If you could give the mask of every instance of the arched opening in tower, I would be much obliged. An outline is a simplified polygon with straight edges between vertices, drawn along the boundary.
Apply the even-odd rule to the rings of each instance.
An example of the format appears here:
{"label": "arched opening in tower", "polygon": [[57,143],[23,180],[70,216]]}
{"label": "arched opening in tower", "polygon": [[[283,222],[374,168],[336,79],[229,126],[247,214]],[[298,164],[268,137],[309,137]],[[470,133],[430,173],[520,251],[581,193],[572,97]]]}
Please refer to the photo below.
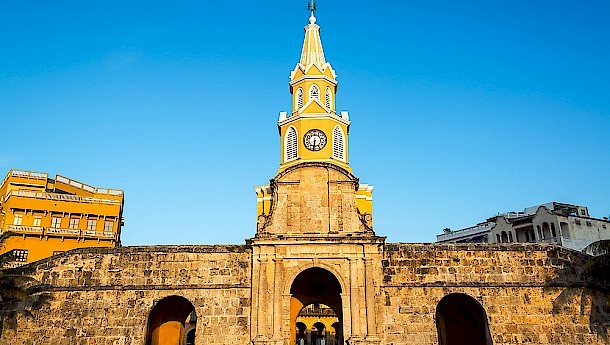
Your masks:
{"label": "arched opening in tower", "polygon": [[491,335],[490,335],[487,317],[484,308],[473,298],[465,294],[458,293],[454,293],[446,296],[438,303],[436,311],[436,317],[439,345],[492,345]]}
{"label": "arched opening in tower", "polygon": [[302,345],[339,345],[343,343],[341,285],[335,276],[324,268],[314,267],[303,271],[296,277],[291,287],[290,318],[291,322],[291,344]]}
{"label": "arched opening in tower", "polygon": [[146,345],[195,345],[195,333],[197,318],[194,307],[191,302],[183,297],[174,295],[166,297],[156,303],[149,314],[146,331]]}

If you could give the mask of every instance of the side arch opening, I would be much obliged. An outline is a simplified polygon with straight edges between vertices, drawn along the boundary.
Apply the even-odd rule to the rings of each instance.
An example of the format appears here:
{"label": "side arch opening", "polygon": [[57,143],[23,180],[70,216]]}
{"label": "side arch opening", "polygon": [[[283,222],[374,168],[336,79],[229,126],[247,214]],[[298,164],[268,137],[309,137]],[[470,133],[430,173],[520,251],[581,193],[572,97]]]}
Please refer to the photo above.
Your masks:
{"label": "side arch opening", "polygon": [[193,304],[185,298],[180,296],[173,295],[164,298],[156,303],[149,314],[146,330],[146,345],[195,345],[195,333],[197,318]]}
{"label": "side arch opening", "polygon": [[443,297],[436,307],[436,320],[439,343],[439,345],[493,345],[492,341],[486,313],[484,309],[478,301],[468,295],[460,293],[454,293]]}

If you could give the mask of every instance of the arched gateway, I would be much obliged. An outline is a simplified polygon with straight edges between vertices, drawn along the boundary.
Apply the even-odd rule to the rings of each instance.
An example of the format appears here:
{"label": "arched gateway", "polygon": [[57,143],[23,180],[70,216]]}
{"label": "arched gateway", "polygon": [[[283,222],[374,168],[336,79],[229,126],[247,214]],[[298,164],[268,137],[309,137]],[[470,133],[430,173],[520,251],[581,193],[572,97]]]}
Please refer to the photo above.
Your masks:
{"label": "arched gateway", "polygon": [[195,345],[195,328],[197,319],[194,307],[191,302],[183,297],[173,295],[164,298],[157,302],[149,314],[146,332],[146,345]]}
{"label": "arched gateway", "polygon": [[332,345],[343,344],[342,333],[342,312],[341,285],[335,276],[327,270],[319,267],[313,267],[303,271],[296,277],[291,286],[290,316],[291,332],[291,344],[304,345]]}
{"label": "arched gateway", "polygon": [[436,317],[439,345],[492,345],[486,313],[478,301],[468,295],[460,293],[453,293],[442,298],[437,307],[436,312]]}

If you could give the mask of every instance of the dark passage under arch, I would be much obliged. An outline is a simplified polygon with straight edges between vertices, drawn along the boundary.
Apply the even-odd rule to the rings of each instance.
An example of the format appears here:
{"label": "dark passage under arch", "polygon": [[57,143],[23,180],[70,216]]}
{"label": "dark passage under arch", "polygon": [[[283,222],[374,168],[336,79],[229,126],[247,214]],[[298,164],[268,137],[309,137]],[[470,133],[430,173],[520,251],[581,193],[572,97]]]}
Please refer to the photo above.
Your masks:
{"label": "dark passage under arch", "polygon": [[436,311],[436,319],[439,343],[441,345],[492,345],[492,342],[486,314],[484,309],[477,300],[465,294],[457,293],[446,295],[438,304]]}

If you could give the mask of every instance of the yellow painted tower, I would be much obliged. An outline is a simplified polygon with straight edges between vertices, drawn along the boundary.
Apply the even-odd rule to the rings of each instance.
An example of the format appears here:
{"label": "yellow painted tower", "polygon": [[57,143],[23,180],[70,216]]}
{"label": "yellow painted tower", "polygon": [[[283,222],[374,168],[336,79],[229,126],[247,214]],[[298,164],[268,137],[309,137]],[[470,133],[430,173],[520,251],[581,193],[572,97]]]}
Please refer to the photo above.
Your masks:
{"label": "yellow painted tower", "polygon": [[[349,163],[349,135],[350,123],[348,111],[336,112],[337,74],[325,57],[320,35],[320,27],[316,23],[315,11],[311,11],[309,22],[305,27],[305,35],[300,60],[290,75],[289,89],[291,94],[292,112],[280,112],[278,123],[280,138],[280,163],[278,173],[281,174],[288,169],[303,163],[326,163],[335,165],[352,174],[352,169]],[[356,193],[358,212],[367,218],[372,225],[372,196],[373,186],[359,183]],[[273,195],[271,185],[256,186],[257,200],[259,221],[271,212]],[[316,8],[313,4],[310,9]]]}
{"label": "yellow painted tower", "polygon": [[299,62],[291,73],[289,86],[292,97],[292,109],[291,113],[281,112],[278,124],[281,140],[281,158],[279,172],[298,163],[312,161],[333,163],[351,172],[348,159],[348,137],[350,123],[347,112],[336,113],[335,99],[337,88],[336,74],[330,63],[326,61],[322,46],[320,35],[320,28],[316,23],[316,19],[312,11],[308,24],[305,28],[305,37],[301,57]]}

